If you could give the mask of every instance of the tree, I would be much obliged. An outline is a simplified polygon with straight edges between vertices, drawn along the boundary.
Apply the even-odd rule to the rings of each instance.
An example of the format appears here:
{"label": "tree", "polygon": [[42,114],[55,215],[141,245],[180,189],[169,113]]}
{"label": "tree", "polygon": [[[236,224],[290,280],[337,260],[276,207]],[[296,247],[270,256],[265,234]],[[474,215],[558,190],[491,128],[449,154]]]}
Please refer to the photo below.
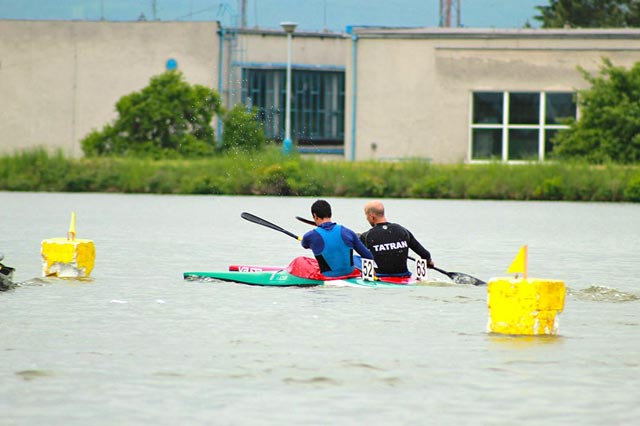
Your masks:
{"label": "tree", "polygon": [[562,28],[566,27],[583,28],[601,28],[640,27],[640,0],[549,0],[549,6],[535,6],[541,14],[533,18],[542,23],[542,28]]}
{"label": "tree", "polygon": [[241,104],[236,104],[225,116],[223,125],[222,146],[223,150],[245,151],[262,149],[265,146],[266,140],[262,126],[257,117],[257,109],[247,110],[247,107]]}
{"label": "tree", "polygon": [[578,102],[580,113],[579,120],[568,119],[569,129],[559,132],[554,139],[554,154],[561,158],[579,158],[595,163],[613,162],[627,164],[640,162],[640,61],[629,70],[614,66],[609,59],[604,58],[599,76],[594,76],[579,68],[585,79],[591,84],[591,88],[578,92]]}
{"label": "tree", "polygon": [[168,71],[151,78],[149,85],[141,90],[122,97],[116,104],[118,118],[111,124],[106,125],[101,131],[94,130],[81,141],[84,153],[88,156],[115,155],[127,155],[160,158],[185,156],[194,157],[213,155],[215,148],[215,140],[214,131],[211,124],[213,116],[221,111],[220,98],[216,91],[201,85],[189,85],[180,71]]}

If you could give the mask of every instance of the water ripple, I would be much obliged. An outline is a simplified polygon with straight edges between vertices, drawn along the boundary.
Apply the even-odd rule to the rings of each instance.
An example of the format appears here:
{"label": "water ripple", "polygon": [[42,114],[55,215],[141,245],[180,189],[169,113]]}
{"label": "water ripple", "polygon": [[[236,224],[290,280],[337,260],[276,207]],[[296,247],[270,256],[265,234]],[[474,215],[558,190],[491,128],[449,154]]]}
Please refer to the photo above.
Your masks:
{"label": "water ripple", "polygon": [[629,292],[624,292],[611,287],[594,285],[584,289],[576,290],[569,289],[568,294],[582,300],[605,302],[625,302],[636,301],[640,299],[640,296]]}
{"label": "water ripple", "polygon": [[18,376],[22,378],[26,381],[30,381],[39,378],[49,377],[53,375],[52,373],[42,370],[24,370],[14,373]]}

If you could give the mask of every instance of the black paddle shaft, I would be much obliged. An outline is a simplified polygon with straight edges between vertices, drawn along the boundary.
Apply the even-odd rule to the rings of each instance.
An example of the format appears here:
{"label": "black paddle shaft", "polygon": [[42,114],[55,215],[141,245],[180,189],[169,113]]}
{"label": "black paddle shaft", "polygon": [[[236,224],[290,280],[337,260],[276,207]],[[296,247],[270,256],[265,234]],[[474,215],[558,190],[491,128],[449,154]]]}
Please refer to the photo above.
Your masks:
{"label": "black paddle shaft", "polygon": [[287,235],[297,240],[301,239],[300,237],[284,229],[279,226],[265,220],[252,214],[247,212],[241,213],[241,217],[246,220],[272,229],[278,231]]}

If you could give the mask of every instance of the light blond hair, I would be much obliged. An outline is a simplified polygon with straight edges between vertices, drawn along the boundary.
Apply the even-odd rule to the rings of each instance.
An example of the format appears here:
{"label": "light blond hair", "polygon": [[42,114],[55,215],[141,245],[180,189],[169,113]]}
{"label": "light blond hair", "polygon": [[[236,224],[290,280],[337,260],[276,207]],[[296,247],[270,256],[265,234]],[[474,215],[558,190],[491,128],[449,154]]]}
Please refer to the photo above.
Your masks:
{"label": "light blond hair", "polygon": [[366,214],[371,214],[377,217],[384,217],[385,213],[384,206],[382,202],[378,200],[373,200],[375,201],[371,201],[366,204],[364,209]]}

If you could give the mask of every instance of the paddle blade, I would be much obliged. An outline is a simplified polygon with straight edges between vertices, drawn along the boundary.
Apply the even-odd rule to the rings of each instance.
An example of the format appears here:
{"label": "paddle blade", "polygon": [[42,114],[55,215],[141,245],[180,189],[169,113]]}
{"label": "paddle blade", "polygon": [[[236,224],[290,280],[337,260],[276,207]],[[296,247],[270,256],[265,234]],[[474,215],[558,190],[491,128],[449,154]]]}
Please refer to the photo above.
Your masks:
{"label": "paddle blade", "polygon": [[456,284],[464,284],[477,286],[486,285],[486,282],[474,277],[467,274],[455,272],[450,272],[447,274]]}
{"label": "paddle blade", "polygon": [[316,223],[312,220],[307,219],[299,216],[295,216],[295,218],[299,221],[304,223],[307,224],[311,225],[316,226]]}
{"label": "paddle blade", "polygon": [[248,221],[278,230],[280,227],[259,217],[247,212],[242,212],[241,215],[242,218]]}
{"label": "paddle blade", "polygon": [[265,220],[259,217],[247,212],[242,212],[241,217],[246,220],[275,230],[285,234],[289,236],[298,240],[301,240],[302,238],[290,232],[279,226]]}
{"label": "paddle blade", "polygon": [[456,272],[449,272],[434,266],[433,269],[449,277],[453,281],[458,284],[476,285],[477,286],[486,285],[486,282],[483,281],[467,274]]}

